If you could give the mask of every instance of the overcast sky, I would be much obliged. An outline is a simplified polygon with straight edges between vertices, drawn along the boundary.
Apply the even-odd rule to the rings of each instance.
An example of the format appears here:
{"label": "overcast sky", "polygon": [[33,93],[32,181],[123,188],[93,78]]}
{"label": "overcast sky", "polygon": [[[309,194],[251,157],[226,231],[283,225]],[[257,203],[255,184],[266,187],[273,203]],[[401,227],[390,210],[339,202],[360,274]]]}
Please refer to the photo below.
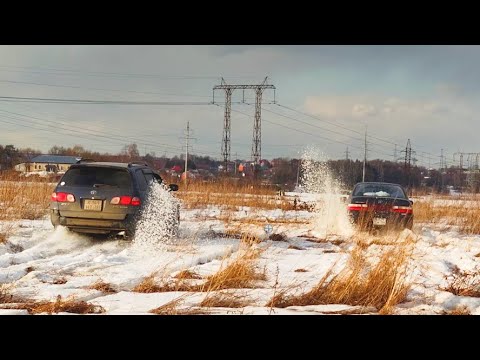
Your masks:
{"label": "overcast sky", "polygon": [[[442,147],[451,164],[455,152],[480,152],[480,122],[476,120],[480,109],[480,46],[259,46],[233,45],[229,46],[0,46],[0,96],[67,99],[188,102],[212,102],[212,87],[219,84],[222,76],[230,84],[260,84],[267,75],[276,89],[275,95],[278,104],[271,104],[274,95],[272,90],[265,90],[262,117],[262,158],[298,157],[303,148],[314,144],[332,158],[343,158],[348,145],[350,159],[363,158],[363,132],[368,128],[368,157],[393,160],[396,145],[399,158],[409,138],[420,165],[437,166]],[[136,142],[142,154],[153,151],[158,155],[178,155],[183,152],[184,130],[188,120],[193,133],[193,151],[221,159],[224,105],[153,105],[71,104],[0,101],[0,144],[13,144],[18,147],[33,147],[45,152],[53,145],[71,146],[78,143],[89,149],[104,152],[118,152],[124,144]],[[234,104],[232,115],[231,156],[250,160],[253,126],[254,105]],[[246,91],[246,103],[254,103],[254,91]],[[214,95],[217,102],[224,102],[224,94],[219,91]],[[234,95],[234,102],[240,101],[242,93],[238,90]]]}

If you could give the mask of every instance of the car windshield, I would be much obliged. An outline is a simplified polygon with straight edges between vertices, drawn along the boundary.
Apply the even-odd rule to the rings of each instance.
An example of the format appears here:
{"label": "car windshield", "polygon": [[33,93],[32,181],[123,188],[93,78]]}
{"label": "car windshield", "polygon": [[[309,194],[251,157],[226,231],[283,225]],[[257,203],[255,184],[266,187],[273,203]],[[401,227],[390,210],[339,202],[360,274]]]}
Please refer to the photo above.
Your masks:
{"label": "car windshield", "polygon": [[103,167],[78,167],[69,169],[61,180],[65,186],[96,187],[108,187],[127,188],[131,188],[131,179],[127,170]]}
{"label": "car windshield", "polygon": [[400,186],[396,185],[388,184],[359,184],[354,188],[353,196],[367,196],[386,197],[390,197],[397,198],[406,199],[406,195]]}

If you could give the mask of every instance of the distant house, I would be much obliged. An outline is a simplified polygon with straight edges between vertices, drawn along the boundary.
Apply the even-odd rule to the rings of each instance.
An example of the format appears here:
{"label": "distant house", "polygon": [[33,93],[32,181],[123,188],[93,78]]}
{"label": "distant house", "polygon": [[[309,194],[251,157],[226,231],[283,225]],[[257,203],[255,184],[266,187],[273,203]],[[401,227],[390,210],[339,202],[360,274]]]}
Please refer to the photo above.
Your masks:
{"label": "distant house", "polygon": [[40,172],[44,171],[49,172],[63,172],[67,170],[71,165],[75,163],[82,158],[73,156],[51,155],[39,155],[32,158],[29,162],[21,163],[15,166],[15,170],[22,172]]}

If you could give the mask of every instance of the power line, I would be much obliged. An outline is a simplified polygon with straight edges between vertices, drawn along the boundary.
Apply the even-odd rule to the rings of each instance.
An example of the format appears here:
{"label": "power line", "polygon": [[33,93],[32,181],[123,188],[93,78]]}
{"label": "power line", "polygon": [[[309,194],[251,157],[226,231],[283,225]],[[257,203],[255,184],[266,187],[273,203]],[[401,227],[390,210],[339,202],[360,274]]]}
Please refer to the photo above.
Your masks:
{"label": "power line", "polygon": [[[141,141],[143,145],[149,145],[155,146],[159,145],[166,146],[170,145],[165,144],[146,142],[144,140],[134,137],[121,135],[110,132],[106,132],[98,130],[94,130],[96,131],[86,129],[73,125],[67,125],[64,123],[58,121],[41,118],[18,113],[8,111],[4,110],[0,110],[2,112],[10,114],[24,117],[42,121],[48,123],[59,124],[57,125],[46,125],[56,128],[54,129],[60,128],[69,131],[73,131],[97,137],[100,137],[110,139],[115,139],[122,138],[124,142],[126,140],[135,142]],[[11,119],[15,119],[31,123],[38,125],[43,125],[43,124],[16,117],[10,117]],[[57,126],[61,124],[61,127]]]}
{"label": "power line", "polygon": [[180,75],[143,74],[133,73],[108,72],[88,71],[66,69],[39,68],[0,65],[0,68],[34,69],[38,71],[26,70],[10,70],[0,69],[0,71],[9,72],[41,74],[51,75],[70,76],[83,76],[106,77],[133,78],[158,78],[170,80],[195,80],[218,79],[220,76],[202,76]]}
{"label": "power line", "polygon": [[117,89],[99,88],[85,87],[69,85],[52,84],[44,83],[38,83],[21,81],[5,80],[0,80],[0,82],[7,83],[19,84],[24,85],[34,85],[39,86],[58,87],[63,88],[82,89],[100,91],[107,91],[122,92],[144,94],[152,95],[173,96],[195,97],[210,98],[210,96],[206,95],[196,95],[180,94],[164,93],[141,91],[129,90]]}
{"label": "power line", "polygon": [[[271,121],[265,120],[267,122],[280,126],[287,128],[294,131],[300,132],[321,138],[326,140],[331,143],[334,142],[338,143],[357,148],[358,149],[362,149],[364,148],[360,146],[356,146],[345,142],[328,138],[318,135],[316,135],[296,129],[285,126]],[[304,123],[304,122],[286,115],[280,114],[270,111],[271,112],[277,115],[299,122]],[[382,155],[386,156],[390,156],[390,155],[380,151],[376,150],[369,150],[372,152]],[[345,136],[352,138],[356,140],[362,141],[362,139],[356,138],[346,135]],[[314,127],[318,127],[312,124],[308,124]],[[337,134],[343,135],[345,134],[337,133],[336,131]],[[368,144],[373,144],[370,142],[368,142]],[[322,129],[321,127],[318,128]]]}
{"label": "power line", "polygon": [[[276,105],[301,114],[318,120],[343,129],[346,130],[356,133],[361,135],[362,133],[359,131],[354,130],[344,126],[326,120],[305,112],[300,111],[290,107],[280,104],[277,103]],[[397,143],[393,142],[377,136],[369,135],[367,136],[370,138],[375,139],[393,145],[397,145]],[[428,152],[422,152],[429,155],[433,158],[438,158],[438,155],[433,154]],[[424,147],[422,146],[411,143],[412,146],[420,147]],[[375,143],[371,143],[369,144],[373,144]]]}
{"label": "power line", "polygon": [[31,102],[54,103],[60,103],[83,104],[106,104],[129,105],[179,105],[183,106],[190,105],[211,105],[211,102],[177,102],[169,101],[171,102],[163,101],[135,101],[113,100],[96,100],[74,99],[45,98],[27,97],[20,97],[0,96],[0,101],[23,102]]}
{"label": "power line", "polygon": [[[359,131],[358,131],[348,128],[348,127],[337,124],[318,117],[308,113],[303,112],[281,104],[277,103],[276,105],[281,107],[301,114],[318,120],[343,129],[346,130],[362,135],[364,135]],[[390,144],[395,145],[395,143],[379,138],[369,135],[369,137],[377,140],[385,142]]]}
{"label": "power line", "polygon": [[[329,129],[313,124],[282,114],[274,111],[263,108],[263,110],[288,119],[317,128],[326,131],[333,133],[350,138],[355,140],[362,141],[363,141],[363,139],[349,135],[336,131]],[[384,145],[372,142],[369,142],[370,145],[373,145],[386,148],[386,145]]]}
{"label": "power line", "polygon": [[[35,108],[30,105],[22,104],[16,104],[16,106],[20,106],[36,113],[42,113],[48,116],[53,116],[56,118],[60,118],[66,120],[70,122],[78,122],[78,119],[73,119],[63,114],[56,112],[51,112],[53,111],[48,112],[42,111]],[[133,133],[129,130],[129,134],[141,137],[156,137],[173,136],[177,136],[178,134],[169,133],[157,134],[152,134],[151,130],[148,134],[139,133],[137,132]],[[38,120],[45,121],[50,121],[55,122],[54,120],[49,120],[44,118],[40,118],[29,115],[22,114],[14,112],[10,112],[12,114],[27,117]],[[111,126],[111,124],[106,123],[100,119],[95,119],[95,122],[101,123],[106,125]],[[64,125],[71,126],[75,126],[60,122],[56,122],[58,123]],[[110,131],[106,134],[110,135],[115,134]],[[115,124],[116,129],[119,130],[118,125],[119,124]],[[4,112],[8,112],[7,110],[0,110]],[[102,132],[98,130],[94,130],[97,132]],[[82,126],[80,129],[84,129]]]}

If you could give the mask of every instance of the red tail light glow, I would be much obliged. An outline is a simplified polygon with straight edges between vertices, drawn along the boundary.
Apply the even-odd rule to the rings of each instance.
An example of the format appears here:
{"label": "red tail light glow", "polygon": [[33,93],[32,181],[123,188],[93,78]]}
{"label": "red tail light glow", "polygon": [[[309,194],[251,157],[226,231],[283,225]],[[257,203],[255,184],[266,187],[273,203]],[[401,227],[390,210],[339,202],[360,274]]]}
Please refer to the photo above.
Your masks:
{"label": "red tail light glow", "polygon": [[141,203],[140,199],[137,197],[125,196],[121,196],[119,197],[114,197],[110,202],[110,204],[115,205],[126,205],[139,206]]}
{"label": "red tail light glow", "polygon": [[368,206],[366,205],[368,204],[348,204],[348,210],[351,211],[366,211]]}
{"label": "red tail light glow", "polygon": [[412,214],[413,212],[413,211],[412,207],[408,206],[393,206],[392,208],[392,212],[407,214]]}
{"label": "red tail light glow", "polygon": [[51,200],[57,202],[68,202],[72,203],[75,202],[75,196],[72,194],[62,192],[58,192],[58,193],[53,192],[51,196]]}

